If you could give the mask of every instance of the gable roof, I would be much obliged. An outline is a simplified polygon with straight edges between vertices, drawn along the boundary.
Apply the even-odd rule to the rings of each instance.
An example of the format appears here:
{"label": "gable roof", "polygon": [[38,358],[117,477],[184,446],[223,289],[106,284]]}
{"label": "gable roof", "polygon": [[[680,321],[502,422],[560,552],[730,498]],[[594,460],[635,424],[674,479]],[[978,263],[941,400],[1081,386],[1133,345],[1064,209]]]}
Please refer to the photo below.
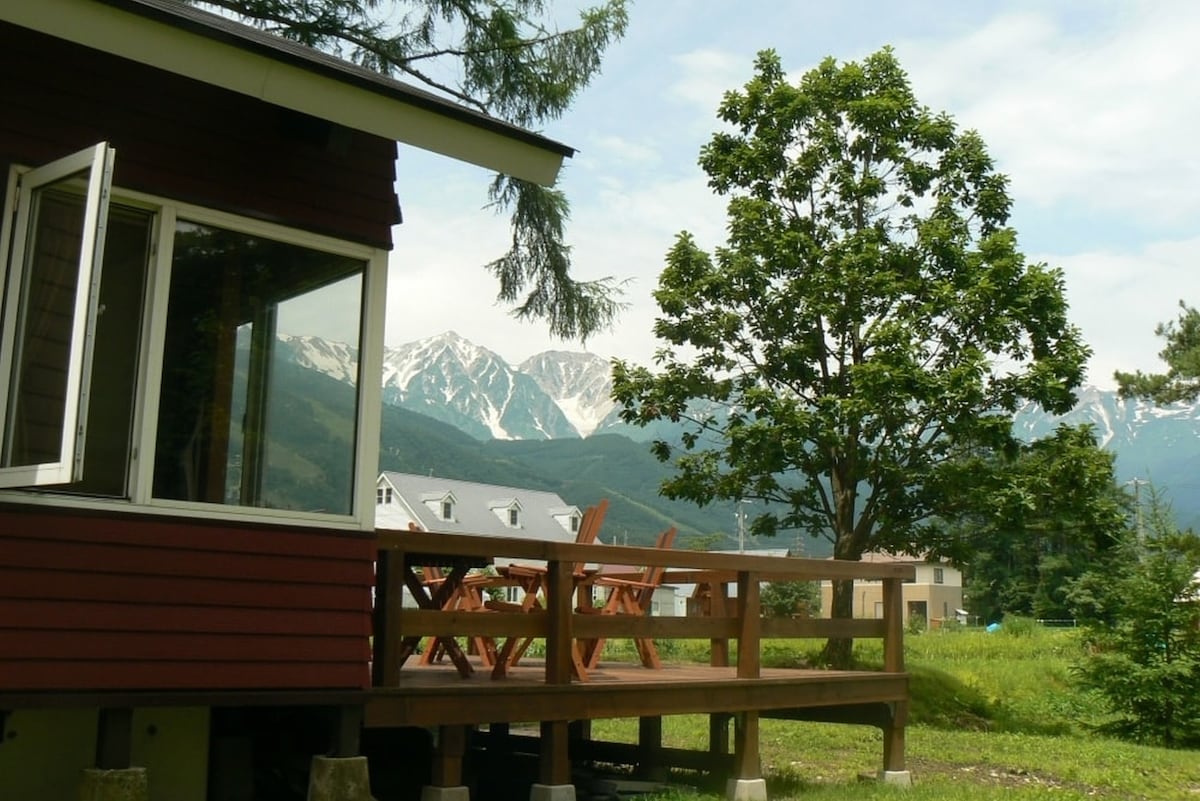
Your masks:
{"label": "gable roof", "polygon": [[[567,504],[556,493],[388,471],[379,477],[392,486],[404,507],[425,531],[443,533],[463,533],[524,538],[572,543],[577,535],[558,522],[554,516],[581,515],[579,508]],[[439,500],[452,495],[455,503],[454,520],[446,521],[426,505],[425,500]],[[503,519],[495,513],[497,509],[506,510],[515,503],[521,511],[521,527],[515,530],[506,525],[507,515]],[[381,528],[400,525],[377,511],[376,526]]]}
{"label": "gable roof", "polygon": [[417,88],[299,44],[172,0],[38,0],[1,4],[1,20],[343,125],[542,184],[553,184],[563,159],[574,154],[572,148]]}

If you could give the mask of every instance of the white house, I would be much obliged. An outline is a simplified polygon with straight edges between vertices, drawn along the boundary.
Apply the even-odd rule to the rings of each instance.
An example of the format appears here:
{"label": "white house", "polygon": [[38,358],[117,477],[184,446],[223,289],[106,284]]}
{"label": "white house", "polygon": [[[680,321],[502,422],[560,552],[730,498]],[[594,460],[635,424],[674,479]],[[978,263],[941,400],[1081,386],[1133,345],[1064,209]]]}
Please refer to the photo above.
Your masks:
{"label": "white house", "polygon": [[582,517],[579,507],[567,504],[557,493],[412,474],[386,471],[378,477],[376,492],[376,528],[411,531],[414,527],[431,532],[502,536],[572,543],[576,537]]}

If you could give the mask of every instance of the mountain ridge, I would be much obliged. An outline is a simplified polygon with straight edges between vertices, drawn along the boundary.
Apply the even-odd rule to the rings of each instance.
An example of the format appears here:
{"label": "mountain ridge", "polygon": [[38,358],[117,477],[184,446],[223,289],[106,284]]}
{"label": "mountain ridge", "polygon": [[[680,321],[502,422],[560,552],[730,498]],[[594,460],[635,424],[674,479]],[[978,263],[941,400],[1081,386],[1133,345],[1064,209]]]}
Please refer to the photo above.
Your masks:
{"label": "mountain ridge", "polygon": [[[450,331],[440,335],[386,349],[382,381],[384,401],[453,426],[481,443],[581,440],[612,433],[640,442],[673,435],[676,428],[666,423],[641,429],[620,423],[611,394],[610,362],[593,354],[554,350],[537,354],[514,366],[495,353]],[[1167,407],[1118,398],[1116,392],[1087,386],[1079,389],[1077,406],[1065,415],[1049,415],[1030,402],[1018,410],[1014,418],[1014,433],[1028,441],[1049,435],[1058,424],[1091,424],[1101,445],[1115,452],[1117,480],[1126,483],[1150,480],[1172,501],[1181,525],[1200,525],[1200,404],[1178,404]],[[357,354],[348,346],[307,338],[286,338],[286,359],[345,381],[357,373]]]}

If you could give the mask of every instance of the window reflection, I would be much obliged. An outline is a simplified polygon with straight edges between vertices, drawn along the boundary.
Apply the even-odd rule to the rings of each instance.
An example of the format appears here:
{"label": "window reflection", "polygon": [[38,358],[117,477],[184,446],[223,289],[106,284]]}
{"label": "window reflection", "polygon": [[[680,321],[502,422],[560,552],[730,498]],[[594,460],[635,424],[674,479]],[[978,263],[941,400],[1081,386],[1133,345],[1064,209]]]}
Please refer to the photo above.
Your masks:
{"label": "window reflection", "polygon": [[357,408],[357,376],[347,382],[300,364],[299,351],[343,344],[356,356],[360,341],[364,262],[232,231],[180,221],[175,235],[155,460],[154,493],[158,498],[343,514],[352,512]]}

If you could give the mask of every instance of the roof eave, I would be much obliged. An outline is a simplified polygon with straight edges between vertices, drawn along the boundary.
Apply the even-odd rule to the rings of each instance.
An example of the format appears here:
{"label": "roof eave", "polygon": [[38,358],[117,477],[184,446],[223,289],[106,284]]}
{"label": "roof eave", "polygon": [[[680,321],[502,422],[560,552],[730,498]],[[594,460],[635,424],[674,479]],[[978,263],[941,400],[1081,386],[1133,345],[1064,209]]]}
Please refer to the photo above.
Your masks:
{"label": "roof eave", "polygon": [[41,0],[36,3],[5,4],[0,17],[14,24],[323,119],[543,185],[554,184],[563,160],[575,152],[570,147],[318,52],[174,2],[153,0]]}

